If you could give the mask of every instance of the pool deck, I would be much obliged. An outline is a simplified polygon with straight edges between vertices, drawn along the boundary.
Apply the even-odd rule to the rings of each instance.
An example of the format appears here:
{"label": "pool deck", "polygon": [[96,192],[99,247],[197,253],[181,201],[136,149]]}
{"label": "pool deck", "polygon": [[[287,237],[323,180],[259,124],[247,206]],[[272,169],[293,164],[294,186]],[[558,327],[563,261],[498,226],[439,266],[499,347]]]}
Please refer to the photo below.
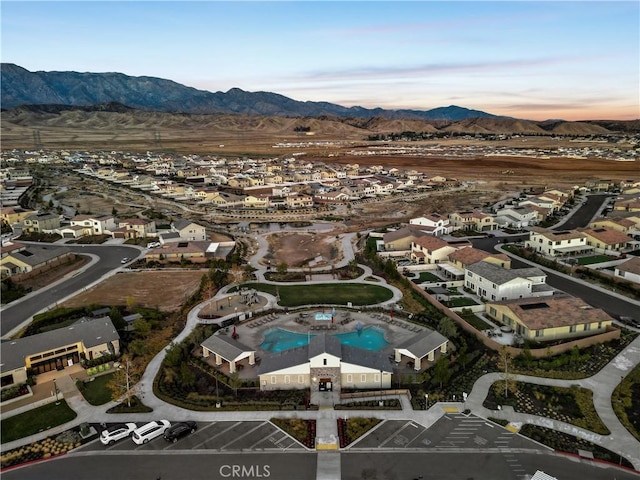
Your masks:
{"label": "pool deck", "polygon": [[[355,310],[340,310],[336,309],[334,322],[324,320],[318,321],[314,320],[314,315],[318,310],[297,311],[285,313],[279,312],[264,315],[256,316],[236,325],[237,340],[242,343],[256,350],[257,359],[271,354],[260,349],[265,334],[269,329],[280,328],[303,334],[312,334],[327,333],[332,334],[354,332],[359,322],[363,327],[374,326],[380,328],[385,332],[385,338],[389,344],[380,352],[390,356],[394,354],[394,346],[398,345],[413,337],[419,332],[426,330],[425,328],[388,314],[379,312],[362,312]],[[247,359],[238,363],[241,367],[238,372],[241,379],[257,379],[257,364],[253,366],[249,365]],[[404,361],[393,368],[410,373],[417,373]],[[220,370],[224,372],[228,370],[228,366],[225,362]]]}

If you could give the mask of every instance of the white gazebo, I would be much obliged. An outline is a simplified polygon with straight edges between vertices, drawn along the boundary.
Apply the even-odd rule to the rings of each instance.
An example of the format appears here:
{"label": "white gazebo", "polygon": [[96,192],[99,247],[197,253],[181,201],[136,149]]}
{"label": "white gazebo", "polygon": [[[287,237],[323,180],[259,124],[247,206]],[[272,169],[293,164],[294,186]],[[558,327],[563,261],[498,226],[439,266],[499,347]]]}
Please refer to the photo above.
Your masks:
{"label": "white gazebo", "polygon": [[226,360],[229,364],[229,372],[233,374],[236,370],[236,363],[246,358],[249,358],[249,365],[255,365],[255,350],[226,335],[221,335],[215,334],[205,340],[201,345],[203,349],[203,357],[207,359],[211,354],[215,355],[215,363],[219,366]]}
{"label": "white gazebo", "polygon": [[394,349],[395,362],[401,362],[403,356],[411,357],[414,361],[414,368],[417,372],[421,370],[421,361],[426,356],[429,362],[435,360],[435,352],[439,349],[441,353],[446,353],[447,349],[448,339],[436,331],[426,330],[408,340]]}

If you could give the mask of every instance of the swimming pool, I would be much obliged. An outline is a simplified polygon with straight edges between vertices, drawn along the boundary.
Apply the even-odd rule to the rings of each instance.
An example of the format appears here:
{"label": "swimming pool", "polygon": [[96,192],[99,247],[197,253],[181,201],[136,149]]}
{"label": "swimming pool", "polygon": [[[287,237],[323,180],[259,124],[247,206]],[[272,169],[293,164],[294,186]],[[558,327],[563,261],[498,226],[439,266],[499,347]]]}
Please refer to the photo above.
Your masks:
{"label": "swimming pool", "polygon": [[[311,337],[317,336],[308,334],[292,332],[281,328],[275,328],[267,331],[263,342],[258,348],[273,353],[283,352],[282,351],[307,345]],[[333,335],[337,337],[342,344],[373,351],[378,351],[390,344],[384,339],[384,331],[375,327],[366,327],[358,331],[353,331]]]}

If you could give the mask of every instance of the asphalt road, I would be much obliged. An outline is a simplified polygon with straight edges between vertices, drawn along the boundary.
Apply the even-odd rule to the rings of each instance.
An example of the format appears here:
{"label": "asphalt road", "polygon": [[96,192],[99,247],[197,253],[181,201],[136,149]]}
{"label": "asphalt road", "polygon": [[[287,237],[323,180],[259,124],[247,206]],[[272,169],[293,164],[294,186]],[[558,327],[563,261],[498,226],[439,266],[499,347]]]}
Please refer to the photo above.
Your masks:
{"label": "asphalt road", "polygon": [[[144,454],[134,453],[71,455],[5,472],[1,476],[6,480],[66,480],[70,478],[98,480],[111,480],[115,478],[145,480],[215,480],[229,478],[284,480],[315,480],[319,458],[316,453],[225,453],[180,451]],[[436,451],[406,452],[332,453],[328,455],[340,455],[341,480],[410,480],[420,478],[424,480],[521,480],[524,474],[533,475],[538,469],[563,480],[638,480],[638,474],[605,465],[552,454],[524,453],[492,450],[455,452]]]}
{"label": "asphalt road", "polygon": [[563,223],[557,226],[552,228],[552,230],[570,230],[582,227],[587,227],[589,223],[596,214],[603,206],[607,199],[614,195],[608,194],[595,194],[586,196],[586,201],[574,214]]}
{"label": "asphalt road", "polygon": [[6,334],[37,313],[73,293],[80,290],[98,280],[103,276],[113,270],[122,266],[121,261],[124,257],[136,258],[141,254],[139,249],[127,246],[120,246],[64,245],[60,247],[80,254],[84,253],[98,255],[101,259],[82,273],[52,287],[38,292],[26,300],[8,305],[2,309],[0,324],[2,335]]}

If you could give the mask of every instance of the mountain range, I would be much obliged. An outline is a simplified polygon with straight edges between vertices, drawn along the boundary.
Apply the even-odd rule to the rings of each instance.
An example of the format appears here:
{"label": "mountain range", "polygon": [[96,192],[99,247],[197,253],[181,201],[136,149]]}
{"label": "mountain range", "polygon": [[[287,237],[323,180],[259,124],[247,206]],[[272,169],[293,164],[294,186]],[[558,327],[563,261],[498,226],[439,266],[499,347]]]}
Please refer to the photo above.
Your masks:
{"label": "mountain range", "polygon": [[475,118],[505,118],[485,112],[453,105],[424,111],[408,109],[392,110],[379,108],[347,107],[327,102],[297,101],[279,94],[268,92],[248,92],[238,88],[233,88],[226,92],[210,92],[189,87],[170,80],[146,76],[138,77],[128,76],[121,73],[82,73],[70,71],[32,72],[12,63],[1,63],[1,104],[4,109],[27,105],[62,105],[83,106],[116,103],[140,110],[163,112],[200,114],[227,113],[292,117],[311,117],[332,116],[344,118],[368,118],[442,120],[454,121]]}

